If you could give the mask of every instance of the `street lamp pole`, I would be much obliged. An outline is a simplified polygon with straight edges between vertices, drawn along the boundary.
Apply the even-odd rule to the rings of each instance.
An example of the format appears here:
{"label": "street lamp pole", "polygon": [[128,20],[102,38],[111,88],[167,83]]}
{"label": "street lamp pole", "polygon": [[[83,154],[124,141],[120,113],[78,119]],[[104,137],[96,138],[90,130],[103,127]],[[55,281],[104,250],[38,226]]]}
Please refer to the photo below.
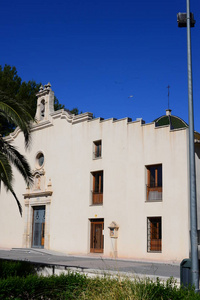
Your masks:
{"label": "street lamp pole", "polygon": [[187,0],[187,53],[188,75],[188,98],[189,120],[189,155],[190,177],[190,212],[191,246],[191,267],[192,283],[195,287],[195,290],[198,291],[199,289],[199,283],[198,252],[197,229],[197,210],[196,187],[196,177],[195,162],[194,139],[194,125],[193,102],[193,95],[192,74],[192,70],[191,47],[191,22],[190,17],[191,19],[190,8],[190,0]]}
{"label": "street lamp pole", "polygon": [[191,236],[190,234],[191,246],[191,277],[192,285],[194,285],[196,293],[199,290],[199,275],[198,252],[197,229],[197,208],[196,185],[196,177],[195,162],[194,139],[194,121],[193,102],[193,98],[192,75],[192,66],[191,43],[191,32],[190,28],[194,26],[195,22],[194,17],[192,13],[190,13],[190,0],[186,0],[187,2],[187,13],[178,13],[177,18],[178,23],[178,27],[187,27],[187,54],[188,76],[188,102],[189,124],[189,157],[190,179],[190,228]]}
{"label": "street lamp pole", "polygon": [[193,97],[192,74],[192,70],[191,47],[191,27],[194,27],[195,21],[192,13],[190,13],[190,0],[186,0],[187,2],[187,13],[178,13],[177,18],[178,23],[178,27],[187,27],[187,54],[188,76],[188,100],[189,122],[189,157],[190,179],[190,226],[191,234],[190,238],[191,242],[191,277],[192,285],[194,285],[196,293],[199,290],[199,275],[198,256],[198,252],[197,229],[197,209],[196,186],[196,177],[195,162],[194,139],[194,125],[193,102]]}

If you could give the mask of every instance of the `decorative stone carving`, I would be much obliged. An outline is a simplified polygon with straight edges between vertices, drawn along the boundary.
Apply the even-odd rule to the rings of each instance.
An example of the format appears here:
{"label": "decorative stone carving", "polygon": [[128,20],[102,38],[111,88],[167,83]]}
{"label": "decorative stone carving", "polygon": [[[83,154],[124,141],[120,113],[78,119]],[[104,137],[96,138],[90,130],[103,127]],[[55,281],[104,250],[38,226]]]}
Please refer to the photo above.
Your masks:
{"label": "decorative stone carving", "polygon": [[51,85],[49,81],[48,84],[47,83],[44,87],[46,88],[44,89],[51,90]]}
{"label": "decorative stone carving", "polygon": [[38,175],[36,175],[35,178],[35,190],[40,190],[41,188],[41,177]]}
{"label": "decorative stone carving", "polygon": [[[31,188],[29,187],[26,188],[26,193],[23,194],[24,198],[27,199],[39,197],[41,198],[50,196],[53,194],[53,190],[51,180],[50,178],[46,188],[45,187],[45,180],[44,171],[43,173],[35,172],[34,179],[34,183],[32,187]],[[47,200],[46,198],[45,202]]]}
{"label": "decorative stone carving", "polygon": [[51,114],[54,113],[54,93],[51,89],[51,84],[49,83],[43,86],[45,87],[41,86],[38,93],[35,95],[38,97],[37,101],[37,105],[36,116],[37,123],[43,123],[49,120],[51,120]]}

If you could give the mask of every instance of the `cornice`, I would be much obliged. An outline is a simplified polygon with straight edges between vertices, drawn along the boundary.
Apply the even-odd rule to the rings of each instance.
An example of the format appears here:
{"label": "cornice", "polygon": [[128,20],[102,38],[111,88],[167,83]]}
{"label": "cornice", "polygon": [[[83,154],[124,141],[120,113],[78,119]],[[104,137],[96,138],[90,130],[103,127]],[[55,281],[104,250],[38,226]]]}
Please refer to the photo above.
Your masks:
{"label": "cornice", "polygon": [[35,198],[29,199],[28,198],[24,200],[25,207],[26,206],[30,206],[28,205],[34,206],[43,205],[47,205],[51,204],[51,198],[45,198],[39,199],[39,200]]}
{"label": "cornice", "polygon": [[53,123],[51,121],[47,120],[42,120],[42,121],[35,123],[32,125],[31,132],[38,130],[39,130],[53,126]]}
{"label": "cornice", "polygon": [[72,122],[72,124],[74,124],[78,123],[92,120],[93,116],[93,114],[89,112],[87,112],[82,114],[76,115],[74,115]]}
{"label": "cornice", "polygon": [[46,191],[42,191],[44,192],[39,191],[35,192],[28,192],[23,194],[23,195],[25,199],[28,198],[43,197],[47,197],[52,195],[53,193],[53,191],[48,190]]}
{"label": "cornice", "polygon": [[41,97],[46,95],[49,94],[50,90],[46,89],[45,89],[41,91],[36,94],[37,97]]}
{"label": "cornice", "polygon": [[7,136],[3,138],[7,141],[8,142],[14,141],[14,140],[18,135],[21,131],[22,130],[18,127],[16,128],[15,129],[15,130]]}

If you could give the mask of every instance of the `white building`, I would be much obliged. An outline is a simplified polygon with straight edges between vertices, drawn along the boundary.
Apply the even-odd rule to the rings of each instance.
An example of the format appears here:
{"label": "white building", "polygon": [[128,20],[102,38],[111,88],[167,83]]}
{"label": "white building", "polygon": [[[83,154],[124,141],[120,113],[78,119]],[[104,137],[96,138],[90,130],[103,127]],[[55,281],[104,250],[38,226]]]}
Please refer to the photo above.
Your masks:
{"label": "white building", "polygon": [[[167,110],[166,115],[149,124],[140,119],[133,122],[127,118],[121,120],[93,118],[91,113],[85,113],[75,116],[64,110],[54,111],[53,106],[54,94],[49,84],[37,94],[38,98],[36,117],[38,121],[32,128],[32,144],[29,151],[25,152],[23,135],[18,128],[7,139],[16,146],[28,158],[34,174],[34,184],[30,189],[26,187],[22,178],[16,170],[14,174],[15,180],[14,189],[23,206],[23,217],[21,218],[12,196],[3,189],[0,196],[1,209],[0,214],[0,247],[39,247],[64,252],[70,254],[79,254],[100,253],[101,256],[163,261],[179,261],[189,256],[189,179],[188,152],[188,131],[187,124],[179,118],[171,115],[171,111]],[[200,176],[200,151],[198,134],[195,135],[196,166],[198,183]],[[198,200],[200,199],[199,190],[197,185]]]}

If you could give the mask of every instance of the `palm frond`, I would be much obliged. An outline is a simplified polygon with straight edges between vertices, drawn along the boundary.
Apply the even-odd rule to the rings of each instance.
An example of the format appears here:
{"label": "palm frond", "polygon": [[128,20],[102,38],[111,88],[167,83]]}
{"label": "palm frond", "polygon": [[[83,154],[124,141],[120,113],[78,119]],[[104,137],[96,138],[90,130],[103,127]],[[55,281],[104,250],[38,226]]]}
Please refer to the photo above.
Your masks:
{"label": "palm frond", "polygon": [[[7,190],[12,193],[16,201],[21,215],[22,215],[22,208],[20,203],[13,189],[12,184],[13,176],[11,164],[15,166],[21,174],[28,185],[32,185],[33,179],[30,167],[25,157],[12,145],[11,145],[3,139],[0,131],[0,184],[2,181]],[[3,125],[7,124],[14,128],[18,126],[24,134],[25,144],[26,148],[30,145],[31,137],[30,133],[31,129],[31,121],[35,121],[31,115],[30,108],[26,107],[24,103],[12,98],[0,90],[0,117]]]}
{"label": "palm frond", "polygon": [[7,121],[12,123],[19,127],[22,131],[24,135],[26,148],[28,146],[30,142],[30,137],[31,121],[35,121],[34,120],[29,112],[29,108],[21,104],[14,99],[11,98],[4,93],[4,92],[0,91],[0,115],[6,119]]}
{"label": "palm frond", "polygon": [[13,178],[12,168],[6,156],[1,151],[0,154],[0,179],[4,184],[6,187],[8,191],[10,185],[11,186],[12,186],[12,182]]}
{"label": "palm frond", "polygon": [[0,150],[7,158],[10,162],[14,164],[15,168],[16,167],[23,177],[25,181],[29,186],[32,185],[33,181],[33,178],[30,167],[27,160],[15,147],[11,145],[7,142],[0,136]]}
{"label": "palm frond", "polygon": [[9,190],[13,195],[15,199],[19,209],[20,214],[22,217],[22,207],[13,189],[12,184],[13,177],[12,168],[7,158],[4,154],[0,152],[0,182],[4,182],[3,183],[6,188],[8,192]]}
{"label": "palm frond", "polygon": [[13,189],[10,189],[10,191],[14,197],[16,201],[21,217],[22,215],[22,208],[21,204],[18,199]]}

